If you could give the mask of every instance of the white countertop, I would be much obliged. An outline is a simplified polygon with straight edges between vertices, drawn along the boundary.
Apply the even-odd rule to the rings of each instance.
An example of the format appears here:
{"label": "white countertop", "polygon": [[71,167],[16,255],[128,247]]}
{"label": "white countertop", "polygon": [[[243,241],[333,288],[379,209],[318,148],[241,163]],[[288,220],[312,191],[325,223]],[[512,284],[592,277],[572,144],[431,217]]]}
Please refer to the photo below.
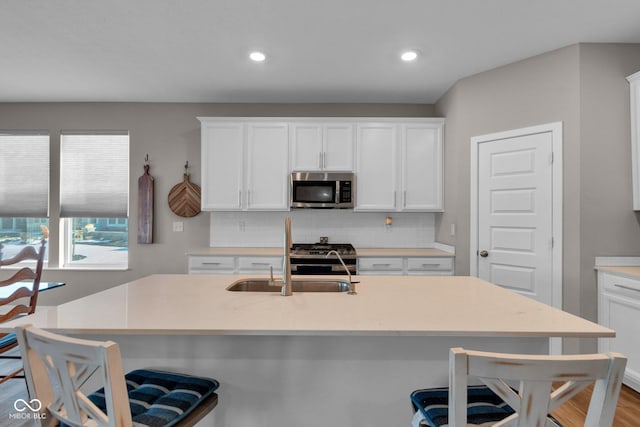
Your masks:
{"label": "white countertop", "polygon": [[455,254],[434,248],[357,248],[356,250],[358,257],[454,257]]}
{"label": "white countertop", "polygon": [[358,276],[357,295],[342,293],[297,293],[287,298],[274,293],[228,292],[225,288],[235,280],[257,276],[235,275],[153,275],[54,307],[38,310],[35,314],[0,325],[0,332],[8,332],[17,324],[32,323],[36,326],[64,333],[129,334],[278,335],[483,336],[529,337],[534,336],[585,337],[615,336],[612,330],[519,295],[474,277],[458,276]]}
{"label": "white countertop", "polygon": [[595,269],[599,271],[607,272],[627,277],[634,279],[640,279],[640,266],[596,266]]}
{"label": "white countertop", "polygon": [[283,247],[207,247],[205,248],[200,248],[191,250],[185,254],[191,256],[283,256]]}
{"label": "white countertop", "polygon": [[[409,256],[414,257],[454,257],[455,254],[440,249],[432,248],[356,248],[357,255],[363,257],[405,257]],[[193,256],[283,256],[283,249],[280,247],[209,247],[190,250],[186,255]]]}

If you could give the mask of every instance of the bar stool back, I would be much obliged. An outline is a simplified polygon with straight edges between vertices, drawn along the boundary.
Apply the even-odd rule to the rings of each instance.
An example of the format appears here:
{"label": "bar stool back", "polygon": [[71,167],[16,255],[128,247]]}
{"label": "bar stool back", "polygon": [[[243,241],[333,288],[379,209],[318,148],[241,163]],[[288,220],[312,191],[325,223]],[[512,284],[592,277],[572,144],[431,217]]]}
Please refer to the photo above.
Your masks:
{"label": "bar stool back", "polygon": [[[449,388],[416,390],[410,395],[415,411],[413,426],[425,425],[436,427],[447,424],[451,427],[466,427],[467,423],[517,427],[560,426],[559,422],[548,414],[593,383],[594,387],[584,427],[608,427],[612,425],[627,358],[617,353],[557,356],[492,353],[453,348],[450,352]],[[468,376],[479,379],[485,385],[468,387]],[[559,387],[552,387],[561,382]],[[513,388],[514,383],[520,384]]]}
{"label": "bar stool back", "polygon": [[[133,371],[124,376],[119,346],[113,341],[100,342],[67,337],[42,330],[29,325],[15,328],[23,356],[32,409],[42,414],[37,421],[48,424],[54,419],[66,424],[76,426],[117,427],[129,427],[135,425],[158,426],[192,426],[216,407],[218,401],[217,390],[219,383],[213,379],[147,369]],[[100,380],[102,388],[91,394],[87,394],[81,389],[90,377]]]}

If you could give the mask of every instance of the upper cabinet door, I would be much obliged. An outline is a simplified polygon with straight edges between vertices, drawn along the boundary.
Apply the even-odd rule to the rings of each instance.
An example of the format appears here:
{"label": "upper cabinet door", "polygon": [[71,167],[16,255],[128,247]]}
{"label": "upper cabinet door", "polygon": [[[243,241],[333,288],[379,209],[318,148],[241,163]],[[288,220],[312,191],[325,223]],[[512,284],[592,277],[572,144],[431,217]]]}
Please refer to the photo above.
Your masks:
{"label": "upper cabinet door", "polygon": [[358,124],[356,142],[356,210],[371,210],[375,211],[396,209],[397,191],[397,128],[395,124],[379,123]]}
{"label": "upper cabinet door", "polygon": [[202,210],[238,210],[242,208],[243,169],[244,123],[208,123],[203,121],[201,127],[201,143],[202,197],[201,202]]}
{"label": "upper cabinet door", "polygon": [[246,203],[249,210],[289,210],[288,188],[289,162],[288,123],[248,123],[247,166],[247,185],[246,189],[247,195]]}
{"label": "upper cabinet door", "polygon": [[329,171],[352,171],[354,168],[354,128],[352,124],[347,123],[341,124],[337,123],[335,124],[325,124],[323,127],[323,142],[322,163],[323,169]]}
{"label": "upper cabinet door", "polygon": [[322,170],[322,160],[323,144],[322,125],[319,123],[297,123],[291,125],[291,169],[294,171],[311,171]]}
{"label": "upper cabinet door", "polygon": [[438,124],[408,124],[402,126],[401,147],[401,200],[399,208],[405,211],[437,211],[443,209],[442,162],[442,126]]}
{"label": "upper cabinet door", "polygon": [[353,171],[354,139],[353,125],[349,123],[327,123],[296,123],[291,125],[291,171]]}

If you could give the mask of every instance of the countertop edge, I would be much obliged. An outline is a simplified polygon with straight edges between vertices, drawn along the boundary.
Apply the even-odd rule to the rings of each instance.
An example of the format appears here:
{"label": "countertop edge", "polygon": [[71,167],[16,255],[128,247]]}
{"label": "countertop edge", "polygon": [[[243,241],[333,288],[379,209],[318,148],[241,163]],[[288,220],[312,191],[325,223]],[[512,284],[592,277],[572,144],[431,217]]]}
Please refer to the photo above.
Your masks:
{"label": "countertop edge", "polygon": [[[356,248],[357,255],[360,257],[432,257],[451,258],[455,257],[455,253],[435,248]],[[282,248],[276,247],[208,247],[192,249],[185,253],[186,256],[282,256],[283,252]]]}

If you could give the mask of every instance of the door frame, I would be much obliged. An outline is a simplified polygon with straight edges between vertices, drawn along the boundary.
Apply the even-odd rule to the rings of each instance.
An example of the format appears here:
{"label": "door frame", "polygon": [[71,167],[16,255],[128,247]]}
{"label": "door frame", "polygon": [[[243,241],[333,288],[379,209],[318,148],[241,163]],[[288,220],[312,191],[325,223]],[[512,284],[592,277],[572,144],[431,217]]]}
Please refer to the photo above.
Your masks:
{"label": "door frame", "polygon": [[563,162],[562,155],[563,151],[562,122],[555,122],[546,124],[494,133],[471,138],[470,173],[470,265],[470,275],[478,276],[478,173],[478,157],[480,144],[497,140],[550,132],[552,137],[552,181],[552,237],[553,241],[552,250],[552,306],[562,310],[563,304],[562,274],[563,270],[562,260],[563,248],[562,234],[563,226]]}

